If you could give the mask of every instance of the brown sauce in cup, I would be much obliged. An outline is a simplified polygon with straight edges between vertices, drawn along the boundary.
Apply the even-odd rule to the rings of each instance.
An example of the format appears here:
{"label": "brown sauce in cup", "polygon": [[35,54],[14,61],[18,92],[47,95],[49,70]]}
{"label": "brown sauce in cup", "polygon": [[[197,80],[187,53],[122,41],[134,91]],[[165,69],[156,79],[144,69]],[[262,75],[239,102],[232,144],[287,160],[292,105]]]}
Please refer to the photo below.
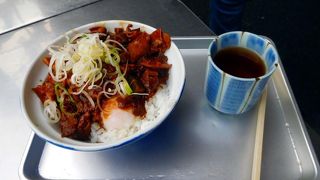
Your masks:
{"label": "brown sauce in cup", "polygon": [[212,58],[214,63],[223,71],[228,74],[238,77],[245,78],[256,78],[262,76],[266,73],[266,66],[264,62],[259,55],[248,49],[240,47],[228,47],[221,50]]}

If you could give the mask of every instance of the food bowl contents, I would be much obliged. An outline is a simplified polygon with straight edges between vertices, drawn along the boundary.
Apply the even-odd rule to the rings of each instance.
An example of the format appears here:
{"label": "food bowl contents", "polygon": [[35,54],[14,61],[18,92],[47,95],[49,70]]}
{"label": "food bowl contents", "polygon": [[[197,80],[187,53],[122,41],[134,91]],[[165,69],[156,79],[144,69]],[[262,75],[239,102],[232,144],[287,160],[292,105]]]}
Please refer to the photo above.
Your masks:
{"label": "food bowl contents", "polygon": [[142,28],[135,28],[130,24],[126,27],[119,27],[109,30],[103,26],[97,26],[89,29],[87,33],[79,33],[71,37],[67,37],[67,41],[61,46],[52,46],[48,47],[49,55],[42,60],[48,67],[48,75],[42,83],[33,88],[33,90],[42,102],[44,114],[47,118],[48,123],[51,123],[59,129],[62,137],[67,137],[78,140],[92,142],[109,142],[126,137],[138,131],[143,125],[157,116],[161,103],[168,99],[168,93],[167,82],[171,67],[165,54],[166,50],[170,48],[171,42],[169,34],[165,33],[161,29],[157,29],[151,33],[144,32]]}

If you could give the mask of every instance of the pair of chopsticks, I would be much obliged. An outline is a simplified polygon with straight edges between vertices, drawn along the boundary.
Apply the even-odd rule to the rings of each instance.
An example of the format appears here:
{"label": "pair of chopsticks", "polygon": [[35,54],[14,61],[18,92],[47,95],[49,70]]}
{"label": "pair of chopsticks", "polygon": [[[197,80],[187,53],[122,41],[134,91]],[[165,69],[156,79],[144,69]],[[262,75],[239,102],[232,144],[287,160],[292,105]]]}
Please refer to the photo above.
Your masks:
{"label": "pair of chopsticks", "polygon": [[260,180],[261,170],[262,153],[263,141],[264,128],[265,120],[266,102],[267,96],[267,92],[266,89],[262,96],[259,104],[258,115],[256,131],[255,139],[253,159],[252,168],[251,180]]}

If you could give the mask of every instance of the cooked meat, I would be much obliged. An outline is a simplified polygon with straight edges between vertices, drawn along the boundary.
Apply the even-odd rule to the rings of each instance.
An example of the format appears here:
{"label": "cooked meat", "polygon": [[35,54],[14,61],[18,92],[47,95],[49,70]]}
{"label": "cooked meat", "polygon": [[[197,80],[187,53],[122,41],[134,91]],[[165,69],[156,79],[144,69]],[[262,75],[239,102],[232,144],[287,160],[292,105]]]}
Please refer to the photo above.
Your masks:
{"label": "cooked meat", "polygon": [[89,112],[84,113],[81,117],[80,116],[79,122],[77,126],[76,139],[83,140],[89,140],[91,129],[91,120],[90,122],[91,116]]}
{"label": "cooked meat", "polygon": [[106,28],[102,26],[95,26],[97,27],[93,27],[89,29],[91,33],[99,33],[106,34],[107,32]]}
{"label": "cooked meat", "polygon": [[130,56],[130,61],[131,63],[135,63],[138,59],[144,56],[148,53],[150,46],[150,37],[147,33],[143,32],[142,31],[138,37],[131,42],[129,44],[127,48]]}
{"label": "cooked meat", "polygon": [[152,43],[151,44],[151,52],[160,52],[164,53],[166,50],[170,48],[171,44],[170,36],[166,33],[162,32],[162,30],[160,29],[158,29],[155,31],[150,35]]}
{"label": "cooked meat", "polygon": [[54,86],[54,82],[51,76],[47,76],[46,80],[40,85],[39,85],[32,89],[37,95],[40,99],[43,104],[47,99],[51,100],[55,100],[56,96],[55,98]]}
{"label": "cooked meat", "polygon": [[[124,109],[130,109],[135,116],[143,117],[146,115],[145,102],[155,94],[161,85],[165,85],[169,75],[169,71],[172,65],[167,63],[168,60],[164,53],[171,45],[170,36],[166,33],[159,29],[150,34],[144,32],[139,28],[134,29],[131,24],[124,28],[115,28],[113,33],[102,26],[98,26],[90,28],[88,34],[93,33],[99,33],[99,39],[105,43],[108,41],[109,44],[117,54],[111,58],[117,57],[117,61],[111,63],[106,59],[99,59],[103,76],[97,77],[93,77],[99,79],[95,82],[95,86],[90,82],[82,89],[86,91],[86,94],[73,92],[79,92],[80,87],[71,82],[72,70],[67,71],[67,78],[57,83],[49,74],[42,84],[32,89],[37,95],[43,104],[47,100],[55,101],[58,107],[56,107],[61,114],[59,124],[61,132],[61,136],[86,141],[90,139],[91,128],[91,124],[96,122],[103,128],[103,120],[101,114],[101,110],[96,103],[99,101],[101,105],[108,101],[108,96],[103,96],[106,92],[110,93],[117,98],[118,107]],[[121,78],[125,78],[135,95],[122,96],[118,93],[112,94],[110,89],[116,90],[116,80],[120,70]],[[51,56],[46,56],[43,60],[44,64],[49,65]],[[55,63],[52,70],[55,75]],[[84,36],[77,39],[87,38]],[[91,105],[93,100],[95,106]],[[118,64],[115,67],[114,63]]]}
{"label": "cooked meat", "polygon": [[72,136],[76,133],[77,129],[78,121],[74,116],[68,116],[68,115],[64,113],[60,113],[62,114],[61,116],[60,123],[60,127],[62,135],[62,137],[67,137]]}

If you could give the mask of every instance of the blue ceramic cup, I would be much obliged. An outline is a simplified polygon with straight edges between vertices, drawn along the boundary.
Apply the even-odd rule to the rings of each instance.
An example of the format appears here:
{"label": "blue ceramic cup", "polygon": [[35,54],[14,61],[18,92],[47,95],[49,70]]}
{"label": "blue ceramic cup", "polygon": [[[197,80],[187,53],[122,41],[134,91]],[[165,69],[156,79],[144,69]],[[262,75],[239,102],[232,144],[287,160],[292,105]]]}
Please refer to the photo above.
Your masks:
{"label": "blue ceramic cup", "polygon": [[[255,105],[260,98],[265,87],[268,81],[278,64],[279,57],[276,49],[272,43],[268,39],[248,32],[235,31],[231,32],[225,33],[217,37],[210,45],[208,51],[208,57],[206,78],[204,87],[205,95],[210,105],[215,109],[221,112],[229,114],[240,114],[249,110]],[[244,78],[231,75],[221,70],[214,62],[214,58],[217,52],[228,47],[240,47],[245,48],[257,54],[263,60],[266,67],[266,72],[264,75],[254,78]]]}

